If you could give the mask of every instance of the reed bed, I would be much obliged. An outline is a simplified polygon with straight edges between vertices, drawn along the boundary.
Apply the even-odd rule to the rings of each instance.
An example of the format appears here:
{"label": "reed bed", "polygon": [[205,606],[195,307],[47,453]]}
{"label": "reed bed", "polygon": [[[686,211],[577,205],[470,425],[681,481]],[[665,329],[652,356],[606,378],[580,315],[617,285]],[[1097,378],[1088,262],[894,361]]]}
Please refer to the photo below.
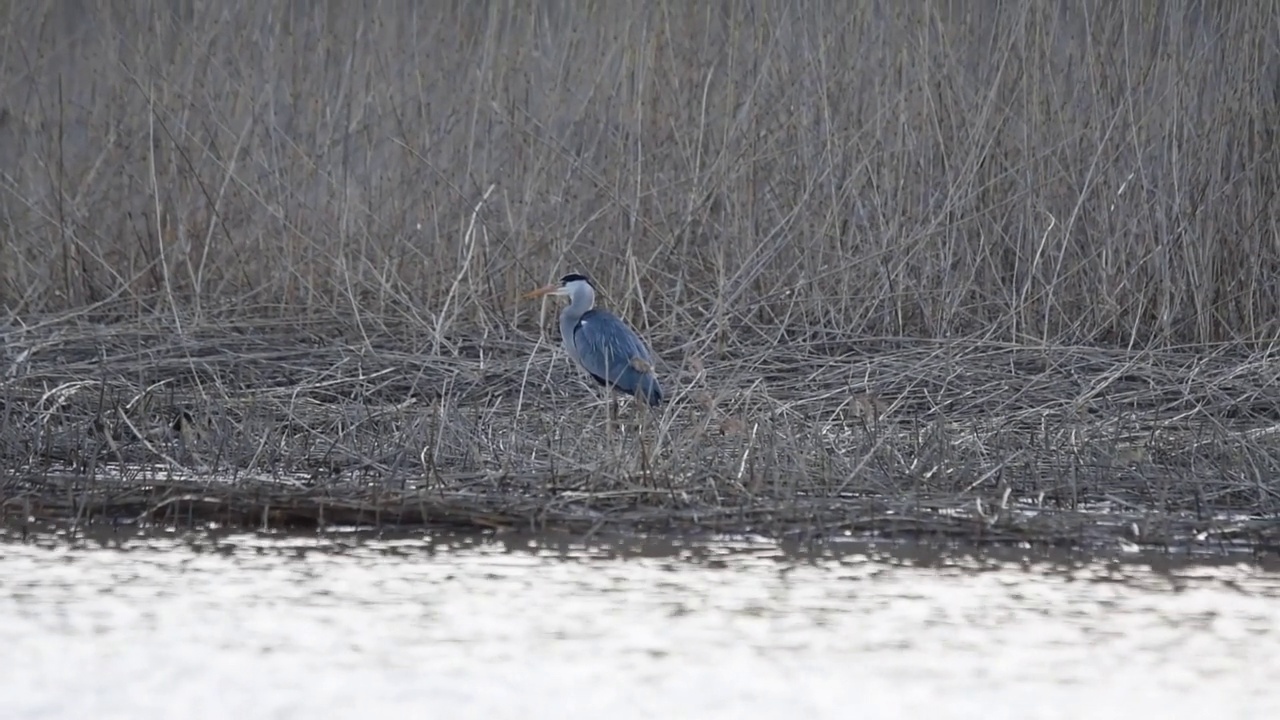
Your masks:
{"label": "reed bed", "polygon": [[[8,521],[218,522],[252,526],[445,524],[467,526],[935,536],[1006,541],[1273,544],[1277,535],[1279,246],[1275,127],[1280,126],[1280,11],[1271,3],[928,3],[491,3],[253,3],[9,4],[0,9],[9,37],[0,65],[0,455],[0,506]],[[595,275],[609,305],[650,339],[671,401],[652,414],[626,404],[621,427],[607,428],[604,404],[558,352],[551,304],[516,302],[519,292],[569,271]]]}
{"label": "reed bed", "polygon": [[160,328],[57,327],[22,360],[3,386],[2,450],[12,473],[4,484],[6,514],[14,518],[284,526],[422,524],[502,528],[632,529],[818,535],[863,533],[1082,543],[1119,538],[1141,543],[1184,544],[1196,537],[1234,543],[1273,541],[1280,460],[1280,381],[1270,358],[1172,350],[1140,353],[1091,348],[1006,346],[982,341],[866,340],[838,356],[797,347],[692,364],[665,373],[674,397],[656,414],[625,400],[620,424],[610,430],[604,402],[554,347],[534,335],[484,340],[439,357],[395,337],[360,345],[329,343],[263,326],[227,327],[179,341]]}

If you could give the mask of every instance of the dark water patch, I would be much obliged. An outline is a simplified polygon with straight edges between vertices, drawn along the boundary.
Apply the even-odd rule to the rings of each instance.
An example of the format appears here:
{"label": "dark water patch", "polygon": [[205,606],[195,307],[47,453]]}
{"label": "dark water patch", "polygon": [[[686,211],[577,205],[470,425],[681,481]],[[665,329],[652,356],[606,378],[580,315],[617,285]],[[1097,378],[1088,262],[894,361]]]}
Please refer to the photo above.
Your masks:
{"label": "dark water patch", "polygon": [[566,561],[659,559],[712,569],[728,568],[738,557],[775,561],[780,567],[840,562],[850,559],[919,568],[964,568],[976,572],[1019,565],[1042,572],[1070,572],[1081,567],[1142,568],[1147,572],[1171,573],[1182,567],[1233,565],[1244,562],[1266,572],[1280,571],[1280,553],[1262,548],[1230,548],[1204,544],[1152,549],[1135,545],[1078,547],[1028,543],[969,543],[953,540],[890,540],[846,537],[798,539],[744,535],[695,533],[679,534],[597,533],[588,537],[573,532],[545,531],[346,529],[306,532],[276,530],[247,532],[237,528],[141,527],[44,523],[38,526],[0,526],[0,543],[54,549],[135,551],[169,548],[176,552],[209,553],[231,556],[241,551],[247,537],[253,539],[256,552],[280,552],[299,556],[315,553],[341,555],[369,553],[397,557],[434,556],[485,548]]}

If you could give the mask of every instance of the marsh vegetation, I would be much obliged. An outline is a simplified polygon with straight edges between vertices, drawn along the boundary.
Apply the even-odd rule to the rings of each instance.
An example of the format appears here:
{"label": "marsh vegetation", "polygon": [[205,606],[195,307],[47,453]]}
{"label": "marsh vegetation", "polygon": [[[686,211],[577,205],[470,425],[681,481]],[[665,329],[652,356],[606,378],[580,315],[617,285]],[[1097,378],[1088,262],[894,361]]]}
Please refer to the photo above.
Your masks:
{"label": "marsh vegetation", "polygon": [[[1280,466],[1276,339],[1279,335],[1280,11],[1273,3],[812,3],[381,3],[374,6],[236,1],[221,3],[5,3],[0,125],[0,497],[6,517],[266,523],[398,523],[825,532],[943,533],[999,539],[1275,542]],[[604,407],[558,351],[553,306],[516,302],[520,293],[569,271],[589,272],[657,352],[670,401],[642,427],[604,433]]]}

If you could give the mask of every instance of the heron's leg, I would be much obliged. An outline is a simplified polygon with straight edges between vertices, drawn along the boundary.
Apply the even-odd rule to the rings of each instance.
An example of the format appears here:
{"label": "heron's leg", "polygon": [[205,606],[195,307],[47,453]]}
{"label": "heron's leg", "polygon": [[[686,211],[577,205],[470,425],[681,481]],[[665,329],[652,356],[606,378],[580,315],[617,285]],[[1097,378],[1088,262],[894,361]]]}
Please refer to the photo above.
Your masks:
{"label": "heron's leg", "polygon": [[597,396],[606,406],[606,427],[607,433],[612,436],[616,422],[616,408],[614,404],[611,388],[606,385],[599,389]]}

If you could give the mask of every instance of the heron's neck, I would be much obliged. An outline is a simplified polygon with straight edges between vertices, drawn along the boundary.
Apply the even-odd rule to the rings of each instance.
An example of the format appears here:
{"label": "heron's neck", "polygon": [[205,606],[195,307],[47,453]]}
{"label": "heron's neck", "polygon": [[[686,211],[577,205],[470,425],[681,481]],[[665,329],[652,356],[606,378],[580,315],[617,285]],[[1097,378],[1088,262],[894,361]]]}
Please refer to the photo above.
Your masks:
{"label": "heron's neck", "polygon": [[575,293],[571,298],[571,302],[567,309],[569,313],[575,316],[580,316],[590,310],[594,304],[594,294],[589,287],[582,291]]}

